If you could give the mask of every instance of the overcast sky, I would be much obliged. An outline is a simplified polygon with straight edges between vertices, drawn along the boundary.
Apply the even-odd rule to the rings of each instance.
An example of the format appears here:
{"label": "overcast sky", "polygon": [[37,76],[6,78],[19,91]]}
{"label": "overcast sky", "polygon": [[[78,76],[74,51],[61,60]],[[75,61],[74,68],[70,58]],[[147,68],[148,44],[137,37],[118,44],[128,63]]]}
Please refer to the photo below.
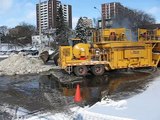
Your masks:
{"label": "overcast sky", "polygon": [[[156,19],[157,23],[160,23],[160,0],[114,0],[116,1],[108,0],[61,0],[62,2],[63,3],[72,5],[73,17],[73,26],[75,26],[78,19],[80,17],[86,16],[90,18],[95,18],[100,17],[100,15],[99,11],[94,9],[94,6],[100,9],[101,9],[101,5],[102,3],[113,2],[119,2],[123,5],[130,8],[135,9],[142,10],[148,13],[153,15]],[[34,25],[36,25],[36,10],[35,12],[36,5],[39,1],[40,0],[0,0],[0,26],[5,25],[10,26],[8,27],[13,27],[18,24],[22,22],[25,22],[30,23]],[[42,0],[41,1],[45,1],[43,0]]]}

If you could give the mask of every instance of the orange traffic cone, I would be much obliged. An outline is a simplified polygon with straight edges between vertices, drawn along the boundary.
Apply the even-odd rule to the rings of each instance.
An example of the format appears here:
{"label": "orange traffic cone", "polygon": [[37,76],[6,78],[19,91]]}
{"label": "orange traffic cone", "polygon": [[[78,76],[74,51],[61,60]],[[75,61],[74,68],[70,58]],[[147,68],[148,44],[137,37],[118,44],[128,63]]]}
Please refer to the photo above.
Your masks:
{"label": "orange traffic cone", "polygon": [[77,84],[76,91],[74,99],[75,102],[81,102],[82,100],[80,88],[79,84]]}

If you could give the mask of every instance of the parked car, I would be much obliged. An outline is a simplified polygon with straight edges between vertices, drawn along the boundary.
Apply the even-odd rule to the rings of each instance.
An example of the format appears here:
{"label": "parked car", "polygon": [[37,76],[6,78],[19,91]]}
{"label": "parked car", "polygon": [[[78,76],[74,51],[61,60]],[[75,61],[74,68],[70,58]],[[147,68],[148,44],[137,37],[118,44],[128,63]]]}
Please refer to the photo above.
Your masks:
{"label": "parked car", "polygon": [[20,51],[26,53],[26,55],[38,55],[39,53],[39,51],[37,50],[22,50]]}

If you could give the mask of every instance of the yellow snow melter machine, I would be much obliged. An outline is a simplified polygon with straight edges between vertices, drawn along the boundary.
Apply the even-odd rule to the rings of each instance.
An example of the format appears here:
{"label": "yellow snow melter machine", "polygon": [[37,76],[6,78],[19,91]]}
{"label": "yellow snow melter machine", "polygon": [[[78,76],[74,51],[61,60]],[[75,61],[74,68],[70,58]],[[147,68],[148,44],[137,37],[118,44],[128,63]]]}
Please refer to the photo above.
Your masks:
{"label": "yellow snow melter machine", "polygon": [[60,46],[59,51],[59,58],[58,63],[60,68],[63,69],[70,74],[70,73],[74,73],[78,76],[84,76],[89,72],[90,72],[95,75],[103,75],[104,72],[107,71],[118,69],[132,68],[149,67],[157,67],[159,63],[160,59],[160,30],[158,29],[150,31],[145,29],[139,29],[138,32],[138,41],[132,41],[131,34],[131,30],[123,28],[119,28],[115,29],[109,29],[97,30],[93,30],[92,35],[92,43],[84,43],[79,39],[76,38],[71,40],[72,44],[69,46]]}

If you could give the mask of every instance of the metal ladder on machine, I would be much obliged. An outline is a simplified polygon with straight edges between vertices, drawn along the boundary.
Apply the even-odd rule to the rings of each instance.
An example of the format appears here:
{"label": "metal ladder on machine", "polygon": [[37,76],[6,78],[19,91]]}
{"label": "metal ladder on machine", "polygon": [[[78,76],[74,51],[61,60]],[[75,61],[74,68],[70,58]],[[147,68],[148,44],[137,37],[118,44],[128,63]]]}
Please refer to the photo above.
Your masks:
{"label": "metal ladder on machine", "polygon": [[73,71],[73,67],[71,66],[67,66],[66,69],[66,70],[70,75]]}

